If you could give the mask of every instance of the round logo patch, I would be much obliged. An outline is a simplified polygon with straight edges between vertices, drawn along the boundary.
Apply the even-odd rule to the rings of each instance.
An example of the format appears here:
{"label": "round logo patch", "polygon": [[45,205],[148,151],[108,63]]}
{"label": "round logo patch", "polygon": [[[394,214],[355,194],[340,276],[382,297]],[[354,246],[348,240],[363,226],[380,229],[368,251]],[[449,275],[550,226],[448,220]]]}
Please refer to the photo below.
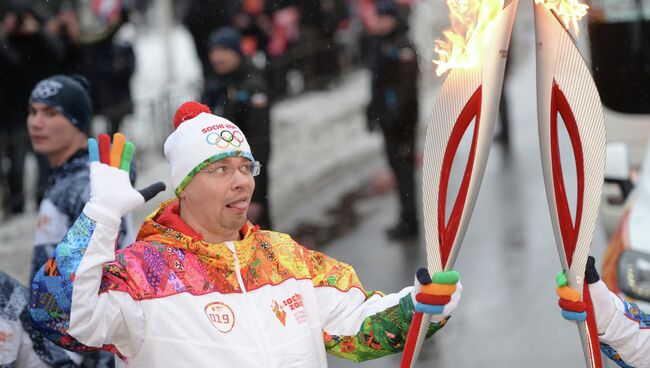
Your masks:
{"label": "round logo patch", "polygon": [[48,99],[58,94],[60,90],[63,86],[60,82],[53,80],[43,80],[43,81],[39,82],[32,92],[31,98],[38,99]]}
{"label": "round logo patch", "polygon": [[214,302],[207,305],[204,310],[207,317],[214,327],[219,331],[223,333],[228,333],[233,329],[235,321],[235,316],[233,311],[227,304],[220,302]]}

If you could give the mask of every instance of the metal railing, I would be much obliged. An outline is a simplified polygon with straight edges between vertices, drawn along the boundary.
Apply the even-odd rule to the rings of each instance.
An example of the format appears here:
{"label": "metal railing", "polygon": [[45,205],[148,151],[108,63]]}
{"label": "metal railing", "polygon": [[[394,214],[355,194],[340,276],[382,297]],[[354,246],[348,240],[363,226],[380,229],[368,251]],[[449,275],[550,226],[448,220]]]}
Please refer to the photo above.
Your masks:
{"label": "metal railing", "polygon": [[139,98],[134,101],[134,111],[132,115],[126,117],[124,121],[122,130],[137,146],[139,151],[144,152],[153,152],[158,151],[162,154],[163,144],[167,137],[173,130],[173,117],[176,109],[184,102],[190,100],[197,100],[200,96],[201,87],[200,83],[187,83],[183,84],[178,84],[167,87],[151,97]]}

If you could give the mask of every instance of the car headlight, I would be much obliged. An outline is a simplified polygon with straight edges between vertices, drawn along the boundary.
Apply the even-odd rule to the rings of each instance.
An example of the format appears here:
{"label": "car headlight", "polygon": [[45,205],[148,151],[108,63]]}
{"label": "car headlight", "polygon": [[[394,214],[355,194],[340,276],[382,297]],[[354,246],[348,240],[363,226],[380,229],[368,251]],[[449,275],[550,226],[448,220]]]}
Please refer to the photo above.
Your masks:
{"label": "car headlight", "polygon": [[628,249],[623,252],[619,258],[618,273],[618,280],[621,291],[628,296],[632,298],[646,301],[650,301],[650,254]]}

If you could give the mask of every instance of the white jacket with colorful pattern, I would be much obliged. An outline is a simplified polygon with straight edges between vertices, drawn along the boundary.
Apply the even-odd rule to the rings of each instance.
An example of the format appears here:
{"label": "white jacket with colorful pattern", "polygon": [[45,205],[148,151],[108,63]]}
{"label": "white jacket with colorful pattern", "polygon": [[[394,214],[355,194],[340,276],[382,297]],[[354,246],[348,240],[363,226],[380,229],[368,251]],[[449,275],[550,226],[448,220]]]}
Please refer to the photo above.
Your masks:
{"label": "white jacket with colorful pattern", "polygon": [[[299,245],[287,235],[258,229],[249,224],[241,230],[242,240],[216,244],[209,244],[179,219],[177,200],[165,203],[145,221],[134,244],[116,252],[114,246],[119,224],[87,207],[33,281],[30,311],[38,329],[56,343],[68,349],[82,351],[101,348],[118,354],[117,367],[216,367],[327,367],[325,352],[356,361],[371,359],[402,351],[413,312],[413,301],[410,287],[389,295],[364,290],[352,267]],[[446,319],[431,326],[429,336],[445,324]]]}
{"label": "white jacket with colorful pattern", "polygon": [[624,368],[645,367],[650,367],[650,316],[645,314],[636,304],[625,301],[609,290],[602,280],[589,285],[589,289],[596,313],[601,351],[620,366]]}

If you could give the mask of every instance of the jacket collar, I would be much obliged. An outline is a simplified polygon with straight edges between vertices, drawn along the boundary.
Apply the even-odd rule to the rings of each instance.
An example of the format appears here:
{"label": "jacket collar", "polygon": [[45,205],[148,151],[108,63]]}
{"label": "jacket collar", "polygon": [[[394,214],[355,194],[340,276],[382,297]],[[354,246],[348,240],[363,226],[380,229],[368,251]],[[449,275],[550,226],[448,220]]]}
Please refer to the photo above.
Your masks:
{"label": "jacket collar", "polygon": [[[147,241],[147,238],[163,234],[168,234],[172,235],[174,239],[194,242],[199,241],[203,242],[203,236],[197,232],[180,217],[180,203],[178,199],[172,199],[161,204],[158,209],[148,216],[138,234],[137,239]],[[241,239],[245,239],[259,230],[259,226],[255,225],[248,221],[240,230]]]}

